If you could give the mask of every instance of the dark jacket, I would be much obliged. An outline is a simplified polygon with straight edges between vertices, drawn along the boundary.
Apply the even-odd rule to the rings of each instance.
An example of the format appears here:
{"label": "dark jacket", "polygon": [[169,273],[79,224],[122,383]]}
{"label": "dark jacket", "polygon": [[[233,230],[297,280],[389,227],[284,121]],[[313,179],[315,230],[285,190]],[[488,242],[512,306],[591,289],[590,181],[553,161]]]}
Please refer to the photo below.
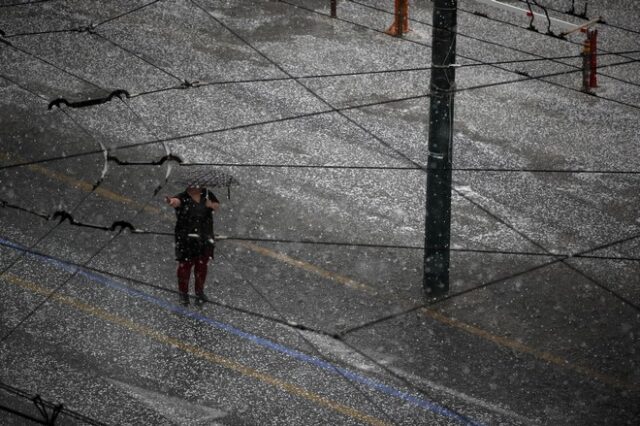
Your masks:
{"label": "dark jacket", "polygon": [[201,191],[200,203],[196,203],[186,191],[179,194],[173,198],[180,198],[181,206],[175,209],[177,218],[175,229],[175,247],[176,259],[179,261],[189,260],[204,255],[213,256],[214,238],[212,209],[206,207],[206,200],[208,199],[214,202],[219,202],[213,193],[203,188]]}

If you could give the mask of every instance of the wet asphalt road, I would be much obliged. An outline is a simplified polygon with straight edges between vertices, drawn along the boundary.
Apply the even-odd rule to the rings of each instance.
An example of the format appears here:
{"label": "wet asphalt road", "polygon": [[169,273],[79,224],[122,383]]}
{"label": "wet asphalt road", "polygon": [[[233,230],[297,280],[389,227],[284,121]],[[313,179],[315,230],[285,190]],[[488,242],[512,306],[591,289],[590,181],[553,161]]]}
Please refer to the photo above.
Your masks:
{"label": "wet asphalt road", "polygon": [[[596,97],[581,93],[579,72],[483,88],[476,86],[574,70],[581,58],[458,68],[456,103],[453,180],[451,290],[444,300],[425,300],[422,284],[425,188],[428,118],[428,69],[371,75],[364,72],[427,67],[430,60],[432,2],[409,2],[413,30],[402,40],[381,34],[391,21],[392,1],[339,1],[339,20],[327,18],[329,1],[216,1],[212,0],[98,1],[53,0],[24,5],[0,2],[0,89],[0,383],[0,406],[37,417],[37,409],[14,389],[60,404],[87,419],[63,411],[59,424],[302,425],[340,424],[629,425],[638,423],[640,324],[640,175],[640,65],[635,62],[601,69]],[[206,287],[212,303],[178,305],[172,233],[175,215],[162,199],[183,189],[177,182],[190,171],[217,168],[234,176],[241,184],[214,190],[223,203],[214,221],[219,238]],[[458,64],[578,55],[582,35],[564,41],[524,29],[526,21],[467,0],[459,2]],[[603,52],[640,51],[640,9],[635,1],[589,3],[589,13],[622,27],[598,26]],[[63,97],[70,102],[105,96],[120,88],[131,95],[86,108],[47,107],[52,100]],[[184,162],[125,166],[106,160],[105,151],[124,162],[155,162],[170,153]],[[600,57],[602,66],[640,58],[639,52]],[[0,410],[0,425],[30,424],[24,417]],[[139,231],[98,229],[123,220]],[[67,212],[74,220],[45,219],[56,212]],[[472,10],[512,24],[482,18]],[[553,3],[565,11],[571,1]],[[203,86],[181,88],[185,80]]]}

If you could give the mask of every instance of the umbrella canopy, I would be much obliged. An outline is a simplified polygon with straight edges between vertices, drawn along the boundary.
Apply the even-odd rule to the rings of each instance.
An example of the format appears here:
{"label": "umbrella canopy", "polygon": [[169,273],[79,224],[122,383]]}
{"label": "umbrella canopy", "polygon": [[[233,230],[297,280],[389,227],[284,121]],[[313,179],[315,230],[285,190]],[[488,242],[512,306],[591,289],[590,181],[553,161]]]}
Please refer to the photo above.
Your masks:
{"label": "umbrella canopy", "polygon": [[230,186],[240,184],[233,176],[220,170],[211,169],[209,170],[205,170],[189,171],[184,177],[176,179],[176,183],[184,185],[188,187],[196,187],[200,188],[205,187],[210,188],[221,187],[227,187],[228,198],[230,199]]}

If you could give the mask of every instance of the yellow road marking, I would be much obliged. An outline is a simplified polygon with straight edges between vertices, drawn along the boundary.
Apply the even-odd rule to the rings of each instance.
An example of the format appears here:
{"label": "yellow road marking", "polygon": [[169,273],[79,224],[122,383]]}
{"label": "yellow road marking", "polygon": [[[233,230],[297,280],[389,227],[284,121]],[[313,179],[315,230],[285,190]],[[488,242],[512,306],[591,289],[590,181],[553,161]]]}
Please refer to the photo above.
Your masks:
{"label": "yellow road marking", "polygon": [[348,287],[364,291],[370,293],[376,293],[376,290],[370,286],[364,284],[342,275],[329,271],[307,262],[293,258],[280,252],[275,251],[255,244],[242,241],[238,241],[236,244],[262,255],[269,257],[319,276],[323,277]]}
{"label": "yellow road marking", "polygon": [[[86,192],[91,192],[93,189],[93,185],[85,181],[74,178],[63,173],[60,173],[37,164],[30,164],[25,167],[31,171],[66,184],[76,189]],[[160,213],[160,209],[149,206],[144,203],[140,203],[130,198],[112,191],[101,186],[95,189],[96,194],[105,199],[124,204],[130,205],[135,208],[144,210],[149,213],[155,214]],[[0,159],[5,160],[24,161],[13,155],[0,152]]]}
{"label": "yellow road marking", "polygon": [[478,327],[447,316],[439,311],[427,308],[423,308],[422,313],[431,318],[455,328],[462,330],[468,333],[490,341],[498,345],[527,354],[555,365],[575,371],[610,385],[623,388],[636,389],[636,387],[631,384],[599,372],[590,368],[570,363],[568,360],[550,353],[532,348],[518,341],[501,336],[494,335]]}
{"label": "yellow road marking", "polygon": [[[436,311],[425,309],[424,314],[438,321],[488,340],[498,345],[530,355],[534,357],[558,366],[567,368],[610,385],[635,390],[637,387],[621,380],[607,375],[590,368],[572,364],[568,360],[552,354],[529,347],[517,341],[504,337],[492,334],[475,326],[456,320]],[[237,244],[259,254],[264,255],[346,286],[372,294],[376,294],[376,290],[372,287],[342,275],[321,268],[317,266],[291,257],[282,253],[249,242],[234,242]],[[64,182],[84,191],[91,191],[92,185],[86,183],[52,171],[41,166],[33,165],[28,167],[33,171]],[[111,200],[128,204],[134,204],[142,207],[142,204],[109,190],[98,188],[96,194]],[[150,213],[161,213],[161,209],[145,206]],[[163,218],[171,220],[172,216],[164,214]],[[8,156],[0,154],[0,158]]]}
{"label": "yellow road marking", "polygon": [[[27,166],[30,170],[61,182],[65,183],[74,188],[87,192],[91,192],[93,189],[93,185],[88,183],[54,171],[38,165],[31,165]],[[160,209],[149,206],[143,203],[140,203],[132,199],[99,186],[95,191],[96,194],[105,199],[123,204],[126,204],[138,209],[143,209],[149,213],[155,214],[160,212]]]}
{"label": "yellow road marking", "polygon": [[[213,364],[219,365],[247,377],[249,377],[282,390],[292,395],[297,396],[364,423],[376,426],[387,426],[388,423],[348,406],[331,400],[304,388],[258,371],[238,362],[164,334],[154,329],[119,316],[97,307],[86,303],[74,298],[56,293],[52,295],[51,299],[74,308],[92,316],[120,326],[132,332],[152,339],[160,343],[168,345],[205,360]],[[5,275],[3,279],[13,284],[36,293],[47,296],[51,291],[32,282],[26,281],[10,273]]]}

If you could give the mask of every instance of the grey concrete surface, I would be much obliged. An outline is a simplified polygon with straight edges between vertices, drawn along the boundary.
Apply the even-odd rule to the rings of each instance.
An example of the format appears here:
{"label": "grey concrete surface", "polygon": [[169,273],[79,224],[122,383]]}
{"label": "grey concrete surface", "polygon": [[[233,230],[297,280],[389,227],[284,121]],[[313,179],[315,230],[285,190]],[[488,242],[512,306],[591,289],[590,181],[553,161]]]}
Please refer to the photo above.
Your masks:
{"label": "grey concrete surface", "polygon": [[[56,424],[171,425],[636,425],[640,420],[640,277],[640,63],[614,64],[639,58],[638,52],[600,57],[602,68],[595,97],[580,92],[581,73],[539,77],[575,70],[579,57],[458,68],[455,118],[450,292],[441,299],[427,299],[422,286],[425,197],[428,124],[432,1],[410,1],[411,31],[401,39],[382,34],[392,21],[392,0],[339,0],[338,19],[329,19],[329,0],[170,0],[150,1],[2,0],[0,8],[0,96],[0,425],[21,425],[40,415],[28,397],[36,395],[65,407]],[[218,240],[206,283],[210,303],[178,305],[173,240],[174,212],[162,200],[185,189],[178,182],[188,174],[213,168],[225,171],[238,180],[228,200],[226,188],[212,188],[223,205],[214,217]],[[459,0],[457,63],[461,65],[578,55],[583,35],[562,40],[527,30],[528,21],[469,0]],[[589,2],[589,13],[619,27],[598,25],[602,52],[640,51],[638,1]],[[131,95],[86,108],[46,108],[59,96],[73,102],[103,97],[120,88]],[[170,152],[185,162],[126,166],[106,160],[107,153],[125,162],[155,162]],[[144,233],[100,230],[122,220]],[[524,73],[541,78],[483,88],[477,86],[522,79]],[[52,218],[60,210],[71,214],[77,224]],[[538,2],[567,11],[571,1]],[[552,16],[578,23],[579,18],[552,11]],[[186,79],[204,86],[180,88]]]}

